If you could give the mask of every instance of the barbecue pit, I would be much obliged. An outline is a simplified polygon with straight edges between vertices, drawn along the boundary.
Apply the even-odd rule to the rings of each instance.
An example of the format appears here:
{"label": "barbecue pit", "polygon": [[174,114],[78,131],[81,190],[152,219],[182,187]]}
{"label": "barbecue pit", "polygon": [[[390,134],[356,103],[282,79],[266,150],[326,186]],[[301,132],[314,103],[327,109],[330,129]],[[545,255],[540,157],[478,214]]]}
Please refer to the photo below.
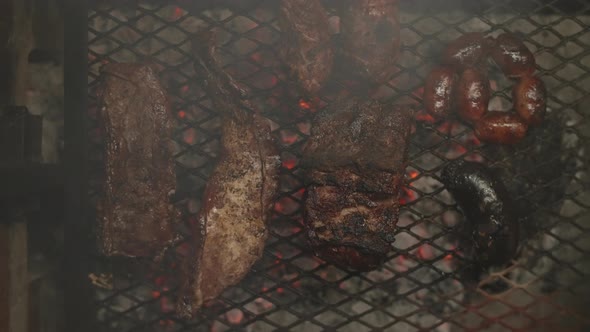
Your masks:
{"label": "barbecue pit", "polygon": [[[367,273],[352,272],[326,263],[314,256],[307,244],[301,222],[302,178],[298,162],[301,147],[309,133],[311,117],[342,93],[358,93],[363,88],[337,77],[329,83],[317,101],[297,97],[275,53],[280,34],[276,21],[276,1],[177,1],[166,6],[147,1],[130,2],[100,1],[88,9],[88,69],[90,165],[88,218],[84,222],[93,225],[95,221],[92,211],[101,178],[100,132],[96,129],[98,69],[105,63],[145,61],[156,62],[177,116],[176,153],[178,188],[174,201],[183,213],[186,226],[195,221],[200,199],[219,149],[219,118],[202,89],[194,72],[190,50],[191,36],[200,30],[215,28],[226,70],[249,86],[250,93],[265,116],[270,119],[282,153],[281,194],[275,205],[269,239],[263,256],[245,279],[204,309],[192,320],[179,320],[173,315],[181,258],[188,253],[186,241],[180,241],[161,262],[107,259],[92,253],[87,283],[91,283],[96,302],[95,323],[106,331],[322,331],[536,331],[543,329],[581,331],[590,328],[587,311],[590,289],[584,281],[590,276],[590,205],[588,170],[589,127],[590,59],[590,5],[581,1],[399,1],[403,45],[397,71],[388,83],[370,92],[372,98],[413,105],[420,111],[421,85],[446,43],[467,32],[480,31],[497,35],[505,30],[517,34],[535,54],[539,72],[549,90],[548,117],[540,128],[530,130],[524,142],[514,146],[500,147],[480,142],[469,127],[457,120],[436,123],[425,112],[418,112],[416,129],[411,141],[403,205],[393,250],[383,268]],[[501,168],[500,176],[525,213],[520,252],[510,268],[494,269],[476,275],[468,248],[463,245],[462,214],[440,181],[440,171],[449,161],[459,158],[483,162],[492,167]],[[496,70],[490,73],[494,95],[489,109],[507,110],[511,105],[510,82]],[[337,40],[339,18],[331,13],[330,23]],[[325,1],[328,9],[335,1]]]}

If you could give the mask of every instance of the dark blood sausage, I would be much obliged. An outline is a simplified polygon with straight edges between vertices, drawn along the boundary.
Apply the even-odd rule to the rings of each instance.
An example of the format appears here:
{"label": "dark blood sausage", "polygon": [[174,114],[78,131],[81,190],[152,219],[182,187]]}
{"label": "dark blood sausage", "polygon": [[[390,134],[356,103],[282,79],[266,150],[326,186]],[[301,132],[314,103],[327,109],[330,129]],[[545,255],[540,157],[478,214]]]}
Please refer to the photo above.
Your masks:
{"label": "dark blood sausage", "polygon": [[97,204],[97,213],[99,245],[102,254],[133,257],[148,257],[160,255],[166,247],[170,245],[176,237],[175,227],[180,221],[180,215],[170,202],[169,196],[176,188],[176,177],[171,139],[174,121],[169,105],[165,90],[161,85],[155,71],[148,65],[123,63],[105,65],[101,70],[102,85],[99,94],[101,106],[99,116],[99,122],[105,136],[104,154],[106,175],[102,191]]}
{"label": "dark blood sausage", "polygon": [[490,85],[487,75],[481,70],[469,67],[465,69],[460,76],[455,91],[455,102],[459,116],[466,121],[470,122],[474,122],[484,116],[487,111],[487,109],[490,97]]}
{"label": "dark blood sausage", "polygon": [[486,142],[502,144],[515,144],[522,140],[525,136],[529,127],[517,114],[497,111],[490,111],[482,118],[475,123],[475,135],[481,140]]}
{"label": "dark blood sausage", "polygon": [[215,298],[227,288],[239,282],[250,270],[253,264],[261,257],[268,232],[268,224],[278,188],[279,157],[271,135],[269,123],[257,114],[245,93],[232,78],[222,70],[215,56],[215,49],[211,43],[211,36],[201,35],[198,41],[194,43],[195,70],[213,104],[222,117],[221,153],[205,189],[201,209],[198,215],[198,222],[193,225],[193,254],[188,256],[184,266],[183,279],[176,311],[181,316],[192,317],[202,305]]}
{"label": "dark blood sausage", "polygon": [[424,88],[423,97],[425,109],[428,113],[437,118],[442,118],[449,115],[452,105],[452,100],[456,82],[456,75],[454,69],[448,66],[440,66],[434,68],[427,77]]}
{"label": "dark blood sausage", "polygon": [[405,170],[409,136],[413,121],[413,109],[381,103],[347,99],[333,104],[314,120],[311,136],[303,148],[301,164],[305,170],[306,195],[304,199],[304,221],[311,246],[320,258],[354,269],[365,271],[375,268],[385,259],[393,241],[399,213],[399,197]]}
{"label": "dark blood sausage", "polygon": [[451,66],[458,67],[472,66],[480,64],[488,55],[490,48],[490,40],[484,37],[483,33],[474,32],[465,34],[459,37],[449,44],[443,52],[442,59],[443,63]]}
{"label": "dark blood sausage", "polygon": [[519,235],[519,227],[512,200],[503,184],[488,168],[481,164],[461,160],[450,164],[443,169],[441,176],[446,189],[451,193],[463,212],[472,229],[472,238],[475,248],[476,258],[482,266],[501,265],[509,262],[514,256],[517,250]]}
{"label": "dark blood sausage", "polygon": [[547,94],[545,86],[542,80],[536,76],[527,76],[520,79],[513,89],[513,101],[516,112],[520,115],[522,119],[530,125],[539,125],[542,121],[546,112],[546,102]]}
{"label": "dark blood sausage", "polygon": [[332,70],[334,54],[329,28],[328,15],[319,0],[282,0],[278,20],[282,35],[281,40],[282,44],[278,54],[289,69],[292,77],[296,80],[303,91],[310,95],[316,94],[325,84]]}
{"label": "dark blood sausage", "polygon": [[400,53],[400,29],[399,14],[397,6],[397,0],[351,0],[341,14],[341,25],[342,47],[345,63],[350,65],[350,69],[357,76],[374,83],[381,84],[389,80],[396,69],[395,65]]}
{"label": "dark blood sausage", "polygon": [[525,45],[522,41],[515,36],[509,33],[504,33],[496,38],[495,45],[492,49],[491,55],[493,59],[507,77],[514,78],[532,75],[536,68],[536,62],[532,53]]}

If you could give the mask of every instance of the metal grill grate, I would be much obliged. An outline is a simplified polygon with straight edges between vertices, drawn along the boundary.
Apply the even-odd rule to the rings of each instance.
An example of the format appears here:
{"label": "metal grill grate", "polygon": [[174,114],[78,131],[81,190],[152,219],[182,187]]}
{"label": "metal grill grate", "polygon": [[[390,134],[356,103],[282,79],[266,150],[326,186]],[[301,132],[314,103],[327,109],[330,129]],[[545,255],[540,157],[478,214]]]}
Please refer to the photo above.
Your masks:
{"label": "metal grill grate", "polygon": [[[389,261],[382,269],[367,273],[350,272],[321,261],[309,251],[301,225],[302,180],[297,161],[302,143],[309,133],[309,119],[316,111],[305,101],[294,97],[275,54],[280,32],[276,24],[276,1],[232,1],[227,8],[214,8],[178,0],[175,5],[155,5],[148,2],[130,6],[101,3],[88,13],[90,119],[96,121],[95,89],[99,67],[108,62],[152,61],[158,64],[178,119],[175,138],[182,150],[176,155],[179,190],[177,204],[189,222],[198,210],[202,191],[214,164],[219,138],[219,119],[201,89],[193,69],[190,48],[191,35],[202,29],[217,28],[226,70],[251,87],[252,95],[265,115],[273,121],[282,152],[282,193],[275,206],[271,232],[264,255],[247,277],[190,321],[177,320],[172,313],[178,279],[177,267],[187,247],[183,242],[159,264],[137,260],[132,262],[92,257],[95,267],[90,279],[96,287],[97,320],[106,331],[214,331],[235,330],[262,331],[282,330],[303,331],[420,331],[537,331],[543,327],[557,331],[590,329],[586,309],[589,304],[590,250],[589,123],[590,61],[590,4],[583,1],[400,1],[403,50],[398,70],[389,83],[371,92],[372,97],[420,105],[420,87],[445,43],[469,31],[516,32],[535,53],[540,73],[549,90],[549,116],[542,128],[529,131],[526,141],[511,147],[490,146],[477,141],[471,129],[455,119],[435,124],[422,112],[411,143],[403,210]],[[456,157],[482,161],[493,167],[503,167],[501,175],[518,203],[528,207],[519,257],[508,269],[489,271],[478,278],[472,278],[468,249],[461,246],[462,217],[453,200],[439,181],[440,169]],[[510,82],[490,65],[495,92],[490,108],[505,109],[510,107]],[[94,144],[91,163],[97,177],[92,179],[90,197],[95,197],[102,165],[98,130],[91,128],[88,135]],[[323,104],[351,84],[335,77],[321,95]],[[330,22],[337,29],[338,19],[332,15]]]}

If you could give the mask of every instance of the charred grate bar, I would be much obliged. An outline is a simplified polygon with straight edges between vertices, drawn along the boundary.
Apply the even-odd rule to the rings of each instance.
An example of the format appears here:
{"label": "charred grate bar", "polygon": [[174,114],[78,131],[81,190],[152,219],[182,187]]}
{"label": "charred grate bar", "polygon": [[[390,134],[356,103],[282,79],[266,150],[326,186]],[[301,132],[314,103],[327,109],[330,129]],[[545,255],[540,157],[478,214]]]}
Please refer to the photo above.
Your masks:
{"label": "charred grate bar", "polygon": [[[227,330],[352,331],[535,331],[542,327],[558,330],[584,330],[590,327],[587,312],[590,290],[585,280],[590,276],[590,191],[589,184],[590,110],[586,106],[590,100],[590,5],[584,1],[399,1],[403,47],[397,71],[389,82],[371,93],[374,98],[421,105],[421,84],[446,43],[466,32],[483,31],[496,35],[506,30],[516,33],[536,55],[539,72],[549,89],[548,118],[540,129],[531,130],[523,143],[508,148],[482,144],[463,123],[453,120],[435,124],[423,111],[418,113],[418,124],[411,142],[402,211],[390,260],[382,269],[367,273],[350,272],[317,259],[309,250],[301,224],[302,177],[298,163],[301,146],[309,134],[310,119],[317,111],[308,100],[296,98],[276,55],[280,34],[276,20],[276,1],[223,1],[216,7],[205,1],[177,1],[171,5],[160,5],[155,2],[100,2],[88,12],[89,119],[93,126],[89,132],[91,177],[89,197],[95,201],[103,165],[100,153],[101,135],[96,126],[96,90],[99,67],[108,62],[150,61],[157,64],[178,118],[174,138],[182,149],[175,155],[179,189],[175,198],[188,226],[194,219],[219,146],[219,119],[193,71],[190,50],[191,35],[202,29],[217,28],[224,68],[251,88],[251,95],[265,115],[275,123],[273,129],[282,149],[281,195],[275,205],[271,234],[263,256],[247,277],[190,321],[177,320],[172,313],[178,284],[178,265],[188,246],[182,242],[159,264],[92,257],[93,273],[88,277],[95,290],[97,324],[107,331],[223,331]],[[440,170],[452,159],[482,160],[491,166],[504,168],[500,175],[524,211],[522,249],[515,263],[507,269],[489,271],[475,279],[468,249],[461,246],[463,220],[457,206],[440,181]],[[490,65],[493,93],[490,109],[507,109],[511,106],[511,83]],[[320,105],[326,105],[343,90],[356,89],[350,82],[336,78],[324,89]],[[331,13],[330,23],[337,40],[338,18]],[[325,1],[329,9],[336,1]],[[93,214],[86,222],[95,224]]]}

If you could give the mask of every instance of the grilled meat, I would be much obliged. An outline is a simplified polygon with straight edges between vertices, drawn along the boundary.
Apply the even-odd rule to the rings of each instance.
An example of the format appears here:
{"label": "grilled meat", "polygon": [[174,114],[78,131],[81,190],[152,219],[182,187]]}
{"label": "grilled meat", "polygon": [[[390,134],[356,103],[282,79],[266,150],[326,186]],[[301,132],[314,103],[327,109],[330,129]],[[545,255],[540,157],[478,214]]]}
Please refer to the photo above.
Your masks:
{"label": "grilled meat", "polygon": [[542,80],[536,76],[527,76],[521,78],[517,84],[513,87],[513,101],[516,112],[520,115],[522,119],[530,125],[540,125],[546,113],[546,102],[547,94],[545,86]]}
{"label": "grilled meat", "polygon": [[374,83],[381,84],[389,80],[396,69],[395,65],[400,53],[400,29],[399,12],[397,6],[397,0],[351,0],[341,14],[341,29],[343,54],[347,64],[355,75]]}
{"label": "grilled meat", "polygon": [[451,110],[454,91],[456,87],[456,75],[453,68],[448,66],[440,66],[433,69],[428,76],[425,83],[423,95],[423,100],[426,111],[434,117],[437,118],[443,118],[448,116]]}
{"label": "grilled meat", "polygon": [[332,47],[327,13],[318,0],[282,0],[279,17],[279,24],[282,35],[282,45],[279,52],[281,59],[288,67],[292,76],[297,80],[304,93],[314,95],[324,86],[332,70],[334,51]]}
{"label": "grilled meat", "polygon": [[103,190],[97,205],[97,217],[99,232],[99,247],[103,254],[135,257],[139,256],[148,257],[158,255],[176,238],[175,226],[180,220],[180,215],[170,203],[169,195],[176,189],[176,177],[171,140],[173,125],[173,117],[170,111],[166,93],[153,69],[149,65],[119,63],[105,65],[101,70],[102,84],[99,94],[101,100],[100,121],[105,137],[105,150],[104,154],[106,174]]}
{"label": "grilled meat", "polygon": [[514,144],[520,142],[525,136],[529,127],[517,114],[497,111],[490,111],[482,118],[476,122],[474,128],[476,136],[483,141],[492,143],[507,144]]}
{"label": "grilled meat", "polygon": [[461,74],[458,80],[457,86],[455,89],[455,102],[459,116],[466,121],[473,122],[481,118],[487,111],[490,95],[490,85],[487,75],[481,70],[470,67],[465,69]]}
{"label": "grilled meat", "polygon": [[373,102],[363,102],[347,100],[333,104],[325,113],[321,113],[315,120],[311,135],[303,149],[302,165],[306,170],[306,183],[307,187],[304,210],[304,217],[310,243],[318,256],[329,261],[358,270],[371,270],[380,264],[391,247],[399,211],[399,193],[405,171],[408,141],[413,119],[413,112],[408,108]]}
{"label": "grilled meat", "polygon": [[451,42],[443,52],[442,59],[443,63],[455,67],[475,66],[482,63],[488,55],[490,48],[491,41],[484,37],[483,33],[476,32],[474,33],[467,33]]}
{"label": "grilled meat", "polygon": [[495,62],[507,77],[514,78],[532,75],[535,71],[536,67],[536,62],[533,54],[522,41],[512,34],[509,33],[505,33],[498,36],[495,41],[495,45],[492,49],[491,55]]}
{"label": "grilled meat", "polygon": [[254,109],[250,102],[245,99],[245,93],[232,78],[222,71],[215,58],[215,49],[211,43],[211,37],[203,36],[194,44],[195,66],[197,74],[202,78],[206,92],[222,116],[222,149],[219,160],[207,184],[203,198],[203,202],[198,218],[198,222],[193,228],[194,254],[189,256],[185,268],[181,296],[177,304],[177,311],[180,316],[191,317],[206,302],[215,298],[226,288],[239,282],[248,272],[253,264],[261,257],[268,232],[267,227],[272,209],[272,204],[278,189],[279,156],[271,137],[269,123],[258,115],[248,111]]}
{"label": "grilled meat", "polygon": [[479,263],[484,266],[506,264],[515,254],[518,246],[519,232],[518,219],[515,213],[512,200],[502,182],[487,168],[481,164],[461,160],[450,164],[442,172],[441,177],[446,188],[453,196],[464,213],[468,222],[472,224],[472,238]]}

